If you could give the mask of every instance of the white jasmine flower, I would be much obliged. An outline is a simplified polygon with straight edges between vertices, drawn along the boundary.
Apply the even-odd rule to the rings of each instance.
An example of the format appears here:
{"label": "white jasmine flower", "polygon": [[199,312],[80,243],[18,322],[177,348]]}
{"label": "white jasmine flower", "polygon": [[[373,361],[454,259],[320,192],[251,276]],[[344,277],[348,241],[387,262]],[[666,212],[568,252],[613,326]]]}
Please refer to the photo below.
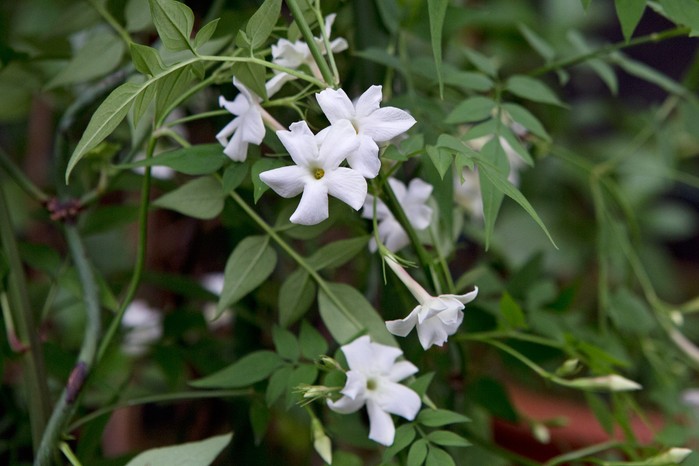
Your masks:
{"label": "white jasmine flower", "polygon": [[260,173],[260,179],[282,197],[291,198],[303,192],[299,205],[290,218],[291,223],[310,225],[316,224],[328,218],[328,194],[358,210],[363,205],[367,192],[366,180],[354,169],[338,166],[358,147],[354,130],[349,122],[343,122],[329,127],[314,136],[305,121],[292,123],[289,131],[278,131],[277,135],[288,151],[296,165],[283,167]]}
{"label": "white jasmine flower", "polygon": [[160,339],[163,333],[162,322],[162,315],[159,311],[148,306],[146,302],[142,300],[134,300],[127,308],[121,321],[121,325],[126,331],[122,345],[122,350],[127,354],[135,356],[141,355],[145,353],[150,345]]}
{"label": "white jasmine flower", "polygon": [[[431,185],[418,178],[412,179],[407,188],[402,182],[394,178],[389,178],[388,182],[411,224],[418,231],[426,229],[430,224],[432,217],[433,209],[426,204],[433,189]],[[390,251],[395,252],[408,245],[410,241],[408,235],[382,200],[376,199],[376,214],[378,221],[378,232],[380,240]],[[374,196],[368,195],[364,205],[362,216],[371,219],[374,215]],[[376,242],[373,237],[368,245],[373,253],[377,248]]]}
{"label": "white jasmine flower", "polygon": [[378,144],[386,142],[405,132],[415,124],[416,120],[406,111],[393,107],[379,107],[382,99],[382,86],[374,85],[362,94],[354,104],[343,90],[326,89],[316,95],[317,101],[331,124],[346,120],[350,121],[356,131],[356,137],[359,142],[359,149],[348,157],[348,164],[367,178],[373,178],[377,175],[381,165],[378,155],[379,151]]}
{"label": "white jasmine flower", "polygon": [[434,345],[442,346],[447,340],[448,336],[453,335],[463,321],[463,311],[465,305],[476,298],[478,291],[477,286],[472,292],[462,295],[446,294],[433,297],[418,283],[396,262],[390,258],[386,258],[386,262],[417,300],[419,304],[414,309],[407,317],[401,320],[386,321],[387,328],[393,335],[406,337],[416,325],[419,341],[425,350]]}
{"label": "white jasmine flower", "polygon": [[[309,67],[314,75],[320,79],[323,79],[314,58],[307,43],[301,40],[293,42],[286,39],[280,39],[276,44],[272,45],[272,62],[288,68],[296,69],[304,65]],[[347,49],[348,47],[347,41],[343,38],[336,38],[330,42],[330,48],[332,53],[338,53]],[[279,88],[285,81],[296,79],[294,76],[282,72],[277,74],[272,79],[273,83],[272,86]],[[336,15],[332,13],[325,18],[324,30],[328,38],[330,37],[332,28]],[[323,55],[327,53],[322,37],[314,37],[315,43]]]}
{"label": "white jasmine flower", "polygon": [[407,361],[394,362],[403,352],[397,348],[372,342],[368,336],[362,336],[350,343],[341,347],[350,369],[347,373],[347,381],[341,392],[344,396],[336,401],[327,400],[328,405],[332,410],[342,413],[353,413],[366,405],[370,424],[369,438],[381,444],[388,446],[394,442],[395,428],[390,414],[396,414],[408,420],[414,419],[421,406],[421,401],[416,392],[398,382],[416,373],[419,368]]}

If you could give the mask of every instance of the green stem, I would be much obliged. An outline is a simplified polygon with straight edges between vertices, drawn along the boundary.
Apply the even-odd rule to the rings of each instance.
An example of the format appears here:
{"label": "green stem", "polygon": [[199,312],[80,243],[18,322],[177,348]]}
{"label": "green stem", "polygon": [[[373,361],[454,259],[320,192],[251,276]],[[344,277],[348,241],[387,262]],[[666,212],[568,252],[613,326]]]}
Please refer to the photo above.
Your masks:
{"label": "green stem", "polygon": [[328,296],[349,321],[359,328],[365,328],[365,325],[358,321],[349,309],[339,300],[328,286],[327,282],[322,278],[314,268],[287,243],[279,236],[277,232],[262,219],[235,191],[231,191],[230,196],[288,255],[303,268],[304,268],[317,284],[319,288]]}
{"label": "green stem", "polygon": [[227,62],[234,63],[249,63],[261,65],[271,69],[289,74],[312,84],[322,89],[327,88],[328,84],[314,77],[295,69],[289,68],[254,57],[239,57],[217,56],[201,55],[201,56],[188,60],[186,64],[190,64],[197,61]]}
{"label": "green stem", "polygon": [[101,3],[96,0],[88,0],[90,4],[117,33],[128,47],[133,42],[129,34],[125,28],[121,25]]}
{"label": "green stem", "polygon": [[330,40],[324,26],[324,19],[320,7],[320,0],[316,0],[314,10],[317,21],[320,27],[321,36],[322,38],[330,66],[332,70],[333,78],[332,82],[334,87],[339,86],[340,82],[339,74],[332,50]]}
{"label": "green stem", "polygon": [[0,251],[9,268],[6,278],[7,295],[12,324],[17,333],[16,337],[21,343],[24,350],[22,354],[23,375],[28,405],[34,452],[38,451],[39,444],[50,412],[50,401],[44,365],[44,359],[35,321],[35,317],[29,301],[23,268],[19,253],[12,222],[2,183],[0,183]]}
{"label": "green stem", "polygon": [[577,450],[556,456],[547,461],[543,466],[553,466],[578,460],[616,447],[620,445],[620,442],[613,440],[608,441],[593,445]]}
{"label": "green stem", "polygon": [[61,442],[60,447],[61,451],[71,464],[73,466],[82,466],[82,464],[72,450],[69,444],[65,442]]}
{"label": "green stem", "polygon": [[129,407],[152,403],[159,403],[172,401],[213,398],[219,398],[252,395],[253,389],[242,389],[240,390],[225,390],[203,391],[193,391],[174,393],[162,395],[153,395],[136,398],[120,402],[113,405],[96,410],[72,423],[67,430],[72,431],[90,422],[95,419],[119,409]]}
{"label": "green stem", "polygon": [[[317,45],[315,39],[309,26],[305,19],[303,13],[296,0],[285,0],[303,37],[306,42],[323,78],[327,84],[322,86],[323,88],[334,83],[333,74]],[[321,29],[323,26],[321,21],[321,23]]]}
{"label": "green stem", "polygon": [[545,65],[528,73],[533,76],[537,76],[560,69],[576,65],[595,58],[620,50],[648,43],[655,43],[675,37],[686,35],[690,33],[690,28],[686,27],[676,27],[678,28],[669,29],[662,32],[649,34],[649,35],[638,37],[629,41],[623,41],[603,46],[593,51],[580,54],[576,56],[564,59]]}
{"label": "green stem", "polygon": [[21,189],[38,202],[45,203],[50,197],[28,179],[24,173],[11,161],[7,153],[0,147],[0,169],[4,170],[7,174]]}
{"label": "green stem", "polygon": [[65,428],[77,406],[77,401],[94,364],[101,331],[101,311],[98,296],[98,287],[81,238],[75,225],[68,223],[65,227],[65,235],[73,262],[77,269],[82,288],[87,317],[87,325],[78,358],[65,387],[54,409],[43,435],[35,461],[35,466],[49,465],[60,443]]}
{"label": "green stem", "polygon": [[452,337],[458,341],[463,341],[474,340],[481,341],[485,339],[499,338],[504,339],[513,339],[558,349],[562,351],[565,350],[564,345],[554,340],[534,335],[510,331],[489,331],[457,334]]}

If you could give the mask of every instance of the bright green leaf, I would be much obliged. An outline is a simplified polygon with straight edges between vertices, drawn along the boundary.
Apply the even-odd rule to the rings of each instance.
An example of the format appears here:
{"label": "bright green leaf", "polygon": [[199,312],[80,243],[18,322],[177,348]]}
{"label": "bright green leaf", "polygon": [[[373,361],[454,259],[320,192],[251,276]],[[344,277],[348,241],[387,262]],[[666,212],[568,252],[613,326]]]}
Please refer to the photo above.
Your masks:
{"label": "bright green leaf", "polygon": [[494,82],[487,76],[479,72],[454,70],[449,70],[445,65],[443,73],[443,79],[444,83],[453,86],[464,89],[471,90],[478,92],[485,92],[492,89]]}
{"label": "bright green leaf", "polygon": [[466,447],[472,445],[469,441],[455,433],[448,431],[441,430],[437,430],[432,432],[427,435],[427,440],[438,445],[444,446],[461,447]]}
{"label": "bright green leaf", "polygon": [[513,94],[519,97],[532,101],[555,105],[564,106],[553,91],[541,81],[537,79],[522,75],[514,75],[509,78],[506,83],[506,89]]}
{"label": "bright green leaf", "polygon": [[282,327],[287,327],[303,316],[310,307],[315,297],[316,288],[315,283],[304,269],[300,268],[290,274],[282,284],[280,288],[279,297],[279,322]]}
{"label": "bright green leaf", "polygon": [[212,177],[207,177],[198,178],[190,181],[174,190],[158,198],[153,204],[154,206],[168,209],[176,211],[188,216],[200,219],[211,219],[219,215],[223,208],[225,195],[222,189],[219,181]]}
{"label": "bright green leaf", "polygon": [[652,313],[643,300],[625,288],[621,288],[612,295],[608,308],[608,312],[610,317],[620,332],[642,336],[648,335],[657,325]]}
{"label": "bright green leaf", "polygon": [[634,31],[642,16],[646,6],[646,0],[615,0],[615,9],[620,22],[625,40],[629,41],[632,36]]}
{"label": "bright green leaf", "polygon": [[128,462],[126,466],[178,465],[199,466],[209,466],[230,442],[232,438],[232,433],[222,435],[209,438],[205,440],[185,443],[178,445],[151,449],[141,453]]}
{"label": "bright green leaf", "polygon": [[344,240],[340,240],[324,246],[319,249],[311,256],[307,259],[307,263],[316,270],[321,270],[327,268],[335,268],[340,266],[352,259],[360,252],[365,249],[370,237],[368,236],[363,236]]}
{"label": "bright green leaf", "polygon": [[219,313],[229,307],[264,282],[274,270],[277,260],[277,255],[275,251],[270,245],[268,236],[250,236],[240,241],[228,259],[224,273],[224,287],[218,305]]}
{"label": "bright green leaf", "polygon": [[247,354],[231,365],[203,378],[190,382],[190,385],[199,388],[238,388],[245,387],[265,379],[271,375],[275,370],[284,364],[282,359],[274,352],[265,350],[262,350]]}
{"label": "bright green leaf", "polygon": [[296,362],[300,355],[299,343],[295,336],[289,331],[276,326],[272,327],[272,336],[276,351],[283,358],[292,362]]}
{"label": "bright green leaf", "polygon": [[407,462],[407,466],[419,466],[423,464],[427,455],[427,441],[421,438],[412,444],[408,452]]}
{"label": "bright green leaf", "polygon": [[173,51],[188,50],[192,50],[190,39],[194,23],[194,15],[191,9],[183,3],[175,0],[149,0],[152,19],[164,46]]}
{"label": "bright green leaf", "polygon": [[128,168],[152,166],[167,166],[178,172],[190,175],[203,175],[213,173],[222,167],[227,158],[223,155],[220,144],[205,144],[182,148],[160,154],[149,159],[122,165],[118,168]]}
{"label": "bright green leaf", "polygon": [[281,0],[265,0],[258,10],[256,11],[247,23],[245,31],[250,41],[251,47],[254,50],[264,45],[267,39],[271,33],[279,17],[281,9]]}
{"label": "bright green leaf", "polygon": [[455,466],[454,460],[452,458],[445,450],[430,445],[429,452],[425,462],[425,466]]}

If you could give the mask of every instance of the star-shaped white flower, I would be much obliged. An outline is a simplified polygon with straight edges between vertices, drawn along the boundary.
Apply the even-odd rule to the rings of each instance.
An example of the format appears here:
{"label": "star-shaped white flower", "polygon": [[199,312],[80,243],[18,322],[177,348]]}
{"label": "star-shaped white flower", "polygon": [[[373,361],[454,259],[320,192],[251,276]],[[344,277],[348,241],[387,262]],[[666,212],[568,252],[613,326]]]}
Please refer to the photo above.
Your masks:
{"label": "star-shaped white flower", "polygon": [[163,332],[162,319],[162,315],[158,310],[151,308],[144,300],[134,300],[127,308],[121,321],[121,325],[126,331],[122,345],[122,349],[126,354],[137,356],[145,353],[150,345],[160,339]]}
{"label": "star-shaped white flower", "polygon": [[348,164],[367,178],[373,178],[378,174],[381,164],[378,156],[379,150],[378,144],[384,143],[405,132],[415,124],[416,120],[406,111],[393,107],[379,107],[382,99],[382,86],[374,85],[362,94],[354,104],[343,90],[326,89],[316,95],[317,101],[331,124],[346,120],[350,121],[356,131],[356,137],[359,142],[359,149],[348,157]]}
{"label": "star-shaped white flower", "polygon": [[449,336],[455,333],[463,320],[463,311],[465,305],[476,298],[478,291],[477,286],[472,292],[462,295],[446,294],[433,297],[418,283],[396,262],[390,258],[386,258],[386,262],[410,291],[419,303],[407,317],[401,320],[386,321],[386,325],[389,332],[397,336],[405,337],[417,326],[418,338],[425,351],[433,345],[442,346],[447,340]]}
{"label": "star-shaped white flower", "polygon": [[341,347],[350,369],[346,374],[347,380],[344,388],[340,391],[344,396],[336,401],[327,400],[328,406],[333,410],[344,414],[355,412],[366,405],[370,424],[369,438],[383,445],[389,446],[394,442],[395,428],[390,414],[396,414],[408,420],[414,419],[421,406],[421,401],[416,392],[398,382],[416,373],[419,368],[407,361],[395,361],[403,352],[397,348],[372,342],[368,336],[362,336],[350,343]]}
{"label": "star-shaped white flower", "polygon": [[[418,231],[423,230],[429,226],[432,218],[433,209],[426,204],[433,189],[431,185],[418,178],[412,179],[407,188],[402,182],[394,178],[389,178],[388,182],[411,224]],[[378,221],[378,232],[380,240],[390,251],[395,252],[408,245],[410,241],[408,235],[382,200],[376,199],[376,214]],[[368,195],[364,205],[362,217],[372,219],[374,214],[374,196]],[[369,245],[371,252],[376,251],[377,247],[375,239],[373,237]]]}
{"label": "star-shaped white flower", "polygon": [[282,197],[291,198],[303,192],[299,205],[290,218],[290,222],[307,225],[316,224],[328,218],[328,195],[335,197],[357,210],[362,206],[367,194],[366,180],[354,169],[339,166],[349,154],[356,150],[357,146],[354,130],[349,122],[333,125],[314,135],[304,120],[292,124],[289,131],[278,131],[277,135],[288,151],[296,165],[283,167],[260,173],[260,179]]}

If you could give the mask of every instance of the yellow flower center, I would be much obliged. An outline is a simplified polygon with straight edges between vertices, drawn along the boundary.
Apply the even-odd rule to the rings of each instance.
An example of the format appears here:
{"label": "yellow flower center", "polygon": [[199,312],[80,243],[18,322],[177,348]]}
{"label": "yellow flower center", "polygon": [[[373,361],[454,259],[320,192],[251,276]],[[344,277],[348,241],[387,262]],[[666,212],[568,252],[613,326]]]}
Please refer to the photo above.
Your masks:
{"label": "yellow flower center", "polygon": [[366,385],[367,390],[375,390],[377,387],[377,382],[373,379],[368,379]]}
{"label": "yellow flower center", "polygon": [[319,180],[323,178],[325,173],[323,169],[321,168],[317,168],[313,170],[313,175],[316,180]]}

